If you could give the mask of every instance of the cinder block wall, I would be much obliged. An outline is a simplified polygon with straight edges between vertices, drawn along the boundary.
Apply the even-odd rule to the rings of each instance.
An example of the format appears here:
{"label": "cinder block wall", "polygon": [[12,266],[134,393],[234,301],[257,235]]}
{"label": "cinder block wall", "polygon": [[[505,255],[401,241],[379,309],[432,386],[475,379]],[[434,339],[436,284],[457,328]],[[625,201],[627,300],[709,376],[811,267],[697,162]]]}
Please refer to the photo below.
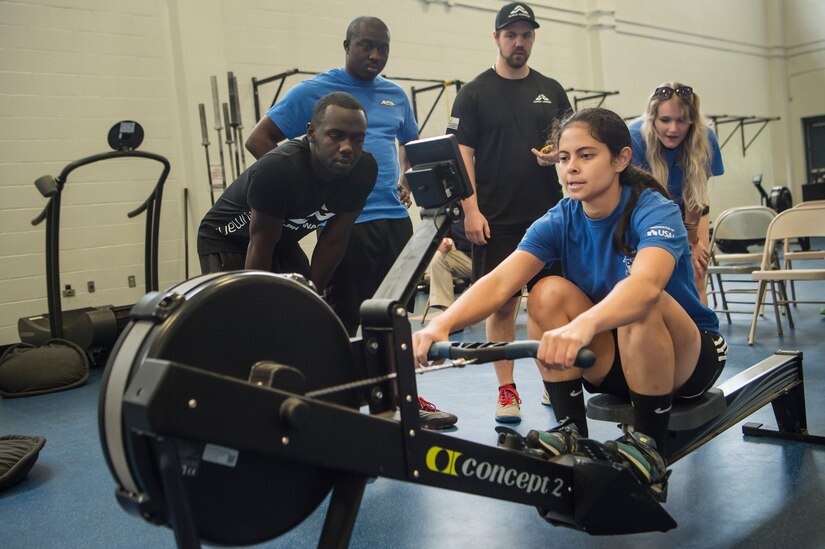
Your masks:
{"label": "cinder block wall", "polygon": [[[206,104],[213,165],[218,163],[209,76],[218,76],[221,101],[227,101],[226,72],[237,75],[245,136],[255,124],[252,78],[263,78],[290,70],[321,71],[344,64],[342,43],[347,25],[356,15],[378,15],[389,25],[393,41],[386,72],[408,90],[432,85],[427,80],[469,80],[496,61],[491,27],[502,1],[364,0],[355,5],[346,0],[149,0],[142,2],[87,0],[0,1],[0,268],[0,343],[17,342],[16,318],[46,311],[44,227],[29,224],[46,203],[32,184],[41,174],[57,175],[66,163],[107,150],[106,135],[111,126],[124,118],[141,122],[147,135],[141,149],[168,156],[173,166],[164,194],[160,249],[161,288],[185,278],[183,189],[189,188],[189,275],[199,274],[195,252],[195,230],[210,201],[197,104]],[[789,185],[798,201],[805,175],[800,118],[825,113],[821,90],[825,88],[825,0],[743,0],[679,2],[640,0],[557,0],[532,3],[541,24],[530,65],[568,88],[619,91],[603,104],[625,116],[639,115],[651,90],[662,81],[679,80],[692,85],[700,95],[705,114],[780,116],[783,120],[770,123],[743,155],[739,134],[733,136],[723,150],[727,174],[710,182],[713,212],[760,200],[749,181],[755,173],[765,173],[765,185]],[[149,195],[160,170],[146,161],[122,160],[78,170],[71,176],[64,195],[61,240],[61,281],[77,290],[74,297],[63,299],[64,307],[133,303],[143,294],[143,217],[130,220],[125,216]],[[422,135],[442,134],[455,91],[451,85],[437,103]],[[417,94],[421,121],[433,105],[438,92]],[[278,85],[260,87],[260,108],[265,112]],[[288,77],[281,94],[306,76]],[[720,126],[719,135],[725,140],[735,127]],[[96,293],[87,292],[87,281],[95,281]],[[127,286],[131,275],[136,276],[136,288]],[[748,127],[746,140],[756,132]]]}

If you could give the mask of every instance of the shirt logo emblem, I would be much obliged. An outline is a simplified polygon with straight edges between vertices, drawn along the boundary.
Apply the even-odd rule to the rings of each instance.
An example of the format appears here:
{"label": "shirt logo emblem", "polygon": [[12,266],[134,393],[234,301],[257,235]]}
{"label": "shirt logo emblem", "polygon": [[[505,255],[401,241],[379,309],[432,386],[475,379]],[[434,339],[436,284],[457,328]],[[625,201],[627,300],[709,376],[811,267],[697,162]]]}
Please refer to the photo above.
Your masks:
{"label": "shirt logo emblem", "polygon": [[537,103],[550,104],[553,102],[543,94],[539,94],[534,100],[533,103]]}
{"label": "shirt logo emblem", "polygon": [[459,124],[459,118],[455,117],[451,117],[447,125],[447,128],[453,130],[458,130]]}
{"label": "shirt logo emblem", "polygon": [[379,103],[383,106],[395,107],[396,105],[393,101],[386,99],[384,99]]}
{"label": "shirt logo emblem", "polygon": [[305,218],[296,218],[284,220],[284,227],[290,230],[308,229],[313,230],[319,226],[319,225],[335,215],[335,213],[329,211],[324,204],[319,210],[311,214]]}
{"label": "shirt logo emblem", "polygon": [[674,238],[676,232],[672,228],[665,226],[652,226],[647,232],[647,236],[669,238]]}
{"label": "shirt logo emblem", "polygon": [[632,265],[635,257],[635,255],[631,255],[629,256],[624,256],[622,259],[623,263],[624,263],[626,275],[629,276],[631,272]]}

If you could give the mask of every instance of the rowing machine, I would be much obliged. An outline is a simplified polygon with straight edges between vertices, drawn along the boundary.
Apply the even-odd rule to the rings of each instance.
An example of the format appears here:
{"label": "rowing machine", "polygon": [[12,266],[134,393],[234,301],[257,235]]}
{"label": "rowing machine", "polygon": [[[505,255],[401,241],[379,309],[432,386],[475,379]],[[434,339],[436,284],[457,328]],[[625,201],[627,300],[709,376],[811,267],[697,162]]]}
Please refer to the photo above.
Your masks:
{"label": "rowing machine", "polygon": [[[378,376],[367,375],[365,355],[391,355],[381,362],[412,365],[409,323],[398,301],[384,309],[385,333],[395,337],[387,349],[373,339],[348,341],[344,329],[323,301],[297,279],[264,273],[246,272],[201,277],[141,300],[105,374],[101,404],[101,433],[107,458],[118,483],[118,500],[124,507],[149,521],[173,527],[181,547],[197,546],[200,540],[226,544],[251,544],[272,539],[303,521],[333,489],[320,546],[345,546],[349,538],[367,478],[380,476],[522,503],[540,508],[546,520],[594,534],[611,534],[669,530],[677,524],[625,467],[570,454],[550,461],[418,428],[416,384],[412,367],[390,370]],[[766,394],[778,400],[802,393],[800,353],[777,354],[736,377],[752,379],[725,408],[730,422],[766,403]],[[520,342],[514,345],[441,345],[432,350],[432,357],[491,361],[535,355],[536,342]],[[399,420],[357,411],[359,403],[381,404],[386,383],[402,406]],[[688,452],[721,431],[722,419],[707,423],[699,440],[684,444]],[[313,345],[305,345],[294,326],[315,326]],[[698,405],[695,410],[676,410],[673,416],[678,423],[708,405]],[[786,404],[781,427],[800,423]],[[230,304],[247,314],[227,319],[225,313]],[[719,393],[729,395],[735,378],[719,386]],[[378,307],[371,310],[372,330],[377,331]],[[739,405],[750,400],[751,409]]]}
{"label": "rowing machine", "polygon": [[[378,476],[536,506],[547,521],[593,534],[618,534],[669,530],[677,524],[626,465],[572,454],[548,460],[530,453],[485,445],[420,428],[410,325],[404,308],[449,225],[461,212],[455,204],[425,211],[424,220],[375,295],[361,306],[362,337],[351,339],[328,305],[296,277],[250,271],[207,275],[187,281],[164,292],[148,294],[132,310],[130,322],[114,348],[102,380],[99,414],[100,434],[107,463],[117,483],[117,499],[124,508],[153,523],[171,526],[180,547],[198,547],[201,541],[232,545],[259,543],[277,537],[303,521],[333,491],[318,546],[347,547],[368,478]],[[506,346],[485,346],[484,360],[525,357]],[[420,185],[441,185],[449,170],[443,169]],[[358,411],[366,403],[370,414]],[[458,190],[452,198],[467,196]]]}

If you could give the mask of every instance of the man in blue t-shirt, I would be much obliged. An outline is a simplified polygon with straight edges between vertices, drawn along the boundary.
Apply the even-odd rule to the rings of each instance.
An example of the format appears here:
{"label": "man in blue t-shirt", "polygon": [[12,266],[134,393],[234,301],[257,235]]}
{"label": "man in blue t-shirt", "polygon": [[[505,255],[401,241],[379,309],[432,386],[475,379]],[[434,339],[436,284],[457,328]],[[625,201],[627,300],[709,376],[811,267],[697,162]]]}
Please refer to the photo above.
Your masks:
{"label": "man in blue t-shirt", "polygon": [[[411,204],[410,193],[403,173],[409,167],[403,146],[418,137],[418,126],[407,96],[400,86],[380,76],[388,60],[390,41],[389,30],[381,19],[364,15],[350,22],[343,45],[345,53],[345,66],[327,71],[296,85],[256,125],[246,143],[246,148],[258,159],[284,139],[297,137],[305,133],[312,106],[319,97],[333,91],[344,91],[354,96],[364,107],[368,120],[368,126],[364,149],[374,156],[378,165],[378,179],[351,233],[349,245],[327,288],[326,298],[351,336],[355,335],[360,321],[359,311],[362,302],[372,297],[412,234],[412,224],[407,209]],[[452,426],[457,419],[454,415],[439,411],[431,404],[420,399],[422,422],[428,428],[442,428]]]}
{"label": "man in blue t-shirt", "polygon": [[[368,130],[364,148],[376,158],[379,170],[377,182],[353,230],[347,253],[333,276],[328,289],[327,299],[351,335],[355,335],[359,322],[360,303],[372,296],[412,233],[412,224],[405,205],[409,205],[409,193],[398,188],[407,183],[400,177],[399,157],[404,160],[403,145],[418,137],[418,127],[406,94],[400,86],[380,76],[388,59],[390,38],[386,25],[377,18],[359,17],[350,24],[344,44],[346,67],[333,69],[295,85],[258,123],[247,140],[247,148],[257,159],[285,138],[294,138],[305,133],[311,107],[318,98],[332,91],[344,91],[351,94],[364,106],[368,120]],[[400,151],[396,146],[396,140],[401,144]]]}

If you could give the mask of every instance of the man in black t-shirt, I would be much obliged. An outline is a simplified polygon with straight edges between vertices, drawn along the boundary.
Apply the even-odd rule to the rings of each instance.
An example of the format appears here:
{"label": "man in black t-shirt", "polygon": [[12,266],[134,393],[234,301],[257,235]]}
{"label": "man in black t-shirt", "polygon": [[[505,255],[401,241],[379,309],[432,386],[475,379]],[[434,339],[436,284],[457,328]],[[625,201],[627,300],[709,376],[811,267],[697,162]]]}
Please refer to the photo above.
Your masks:
{"label": "man in black t-shirt", "polygon": [[[542,151],[554,120],[573,110],[562,87],[557,81],[542,75],[527,65],[538,25],[531,7],[517,1],[504,6],[497,15],[493,36],[499,51],[495,65],[461,88],[454,102],[447,132],[456,135],[475,193],[464,202],[466,236],[472,243],[473,278],[477,279],[491,271],[515,249],[529,226],[560,200],[562,194],[554,164],[557,155]],[[502,361],[494,363],[499,385],[499,397],[495,419],[500,422],[520,422],[519,397],[515,387],[513,361]],[[485,321],[489,341],[512,341],[515,337],[515,314],[518,301],[515,297]],[[561,273],[557,266],[555,272],[548,269],[538,275],[534,281],[552,272]]]}
{"label": "man in black t-shirt", "polygon": [[[375,183],[378,167],[372,155],[362,149],[368,123],[362,105],[349,94],[335,92],[322,97],[315,105],[305,138],[292,140],[269,152],[240,175],[207,213],[200,225],[198,237],[198,252],[203,273],[242,269],[257,269],[275,272],[298,272],[308,277],[321,293],[345,252],[351,229]],[[319,237],[310,262],[298,244],[303,237],[317,228],[323,222],[327,226]]]}

